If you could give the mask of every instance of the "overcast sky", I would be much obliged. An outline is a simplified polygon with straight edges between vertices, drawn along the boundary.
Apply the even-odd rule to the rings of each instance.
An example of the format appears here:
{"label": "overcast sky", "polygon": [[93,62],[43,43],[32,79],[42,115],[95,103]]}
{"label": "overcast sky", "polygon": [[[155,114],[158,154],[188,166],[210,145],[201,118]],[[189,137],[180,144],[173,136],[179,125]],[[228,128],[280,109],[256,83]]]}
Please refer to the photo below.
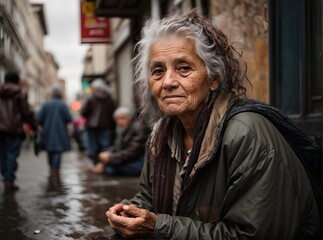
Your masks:
{"label": "overcast sky", "polygon": [[53,54],[57,63],[59,64],[58,76],[66,81],[67,97],[68,103],[75,99],[76,95],[81,89],[81,79],[83,68],[82,61],[88,47],[88,45],[80,44],[80,31],[79,18],[80,0],[29,0],[33,3],[40,3],[44,4],[46,21],[48,33],[44,40],[44,45],[45,49]]}

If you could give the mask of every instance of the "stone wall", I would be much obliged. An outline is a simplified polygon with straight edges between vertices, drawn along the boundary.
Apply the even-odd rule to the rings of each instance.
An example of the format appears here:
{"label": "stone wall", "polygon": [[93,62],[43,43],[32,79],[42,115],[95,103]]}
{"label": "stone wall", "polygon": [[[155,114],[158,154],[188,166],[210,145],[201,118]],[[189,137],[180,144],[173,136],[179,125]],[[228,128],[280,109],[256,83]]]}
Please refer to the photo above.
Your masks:
{"label": "stone wall", "polygon": [[248,96],[257,99],[267,102],[269,101],[269,57],[267,11],[267,7],[266,0],[213,0],[210,4],[210,16],[212,16],[213,20],[228,36],[233,46],[234,46],[243,52],[243,58],[247,65],[247,75],[253,87],[249,84],[245,84],[248,90]]}

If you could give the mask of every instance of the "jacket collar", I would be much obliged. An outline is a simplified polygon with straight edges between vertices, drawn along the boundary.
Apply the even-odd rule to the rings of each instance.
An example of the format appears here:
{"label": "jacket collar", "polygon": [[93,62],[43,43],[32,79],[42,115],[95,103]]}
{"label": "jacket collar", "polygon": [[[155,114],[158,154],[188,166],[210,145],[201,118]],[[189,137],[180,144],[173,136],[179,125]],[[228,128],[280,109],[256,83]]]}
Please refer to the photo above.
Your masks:
{"label": "jacket collar", "polygon": [[211,114],[205,134],[204,138],[203,138],[199,155],[198,160],[193,169],[190,175],[191,178],[198,169],[202,168],[205,164],[213,158],[218,149],[218,142],[223,124],[223,120],[226,113],[229,107],[230,99],[230,95],[221,95],[215,100],[214,107]]}

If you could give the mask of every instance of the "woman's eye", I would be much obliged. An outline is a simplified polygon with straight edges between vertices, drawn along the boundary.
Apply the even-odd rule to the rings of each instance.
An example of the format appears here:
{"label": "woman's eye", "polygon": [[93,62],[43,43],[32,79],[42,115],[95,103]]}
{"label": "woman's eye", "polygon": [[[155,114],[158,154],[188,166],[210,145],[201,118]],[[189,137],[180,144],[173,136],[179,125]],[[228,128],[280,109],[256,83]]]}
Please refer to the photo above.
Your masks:
{"label": "woman's eye", "polygon": [[179,72],[185,74],[186,74],[191,70],[190,66],[186,65],[182,65],[184,66],[180,66],[178,69]]}
{"label": "woman's eye", "polygon": [[151,74],[153,78],[160,78],[162,76],[163,72],[164,72],[162,68],[156,68],[154,69],[153,69]]}

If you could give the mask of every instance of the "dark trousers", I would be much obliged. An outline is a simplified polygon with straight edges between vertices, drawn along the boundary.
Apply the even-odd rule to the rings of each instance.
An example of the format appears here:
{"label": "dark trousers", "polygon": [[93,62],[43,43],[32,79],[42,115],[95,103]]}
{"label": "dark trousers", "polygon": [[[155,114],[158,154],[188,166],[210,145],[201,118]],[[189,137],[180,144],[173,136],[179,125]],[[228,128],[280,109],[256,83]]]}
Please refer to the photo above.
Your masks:
{"label": "dark trousers", "polygon": [[22,140],[22,136],[21,134],[11,133],[4,133],[0,132],[0,163],[1,173],[3,177],[4,182],[13,182],[16,178],[15,173],[17,169],[17,159],[20,153],[20,151]]}
{"label": "dark trousers", "polygon": [[112,142],[112,131],[109,129],[87,129],[87,142],[86,146],[87,150],[87,154],[94,164],[99,163],[98,154],[99,153],[107,149],[111,146]]}
{"label": "dark trousers", "polygon": [[58,169],[60,168],[61,158],[61,152],[49,152],[47,153],[48,157],[48,162],[51,169]]}
{"label": "dark trousers", "polygon": [[110,176],[119,176],[117,175],[124,176],[139,176],[142,170],[144,163],[144,156],[141,156],[136,159],[136,160],[126,163],[112,166],[106,165],[104,170],[106,174],[107,174]]}

